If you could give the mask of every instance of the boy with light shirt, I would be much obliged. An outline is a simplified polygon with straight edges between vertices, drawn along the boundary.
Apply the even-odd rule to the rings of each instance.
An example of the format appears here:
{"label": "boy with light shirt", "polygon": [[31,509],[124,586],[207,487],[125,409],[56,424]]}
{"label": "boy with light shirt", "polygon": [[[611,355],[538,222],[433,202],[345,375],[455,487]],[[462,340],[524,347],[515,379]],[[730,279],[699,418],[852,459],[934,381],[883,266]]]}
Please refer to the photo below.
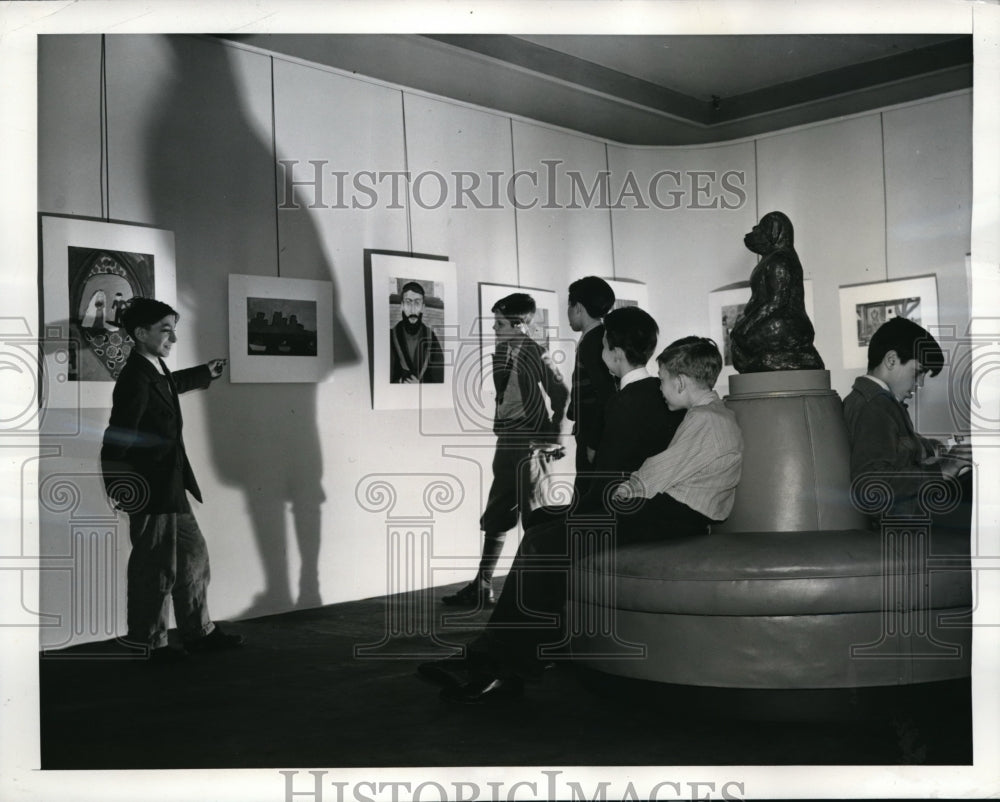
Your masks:
{"label": "boy with light shirt", "polygon": [[634,540],[684,534],[706,533],[711,523],[724,520],[732,510],[741,473],[743,441],[735,416],[723,403],[713,388],[722,367],[722,359],[716,344],[710,339],[692,336],[672,342],[657,358],[662,396],[671,410],[686,410],[685,417],[666,450],[648,458],[613,494],[618,501],[639,498],[647,499],[635,512],[619,517],[619,538]]}
{"label": "boy with light shirt", "polygon": [[187,651],[204,652],[234,649],[243,645],[243,636],[224,633],[209,617],[206,595],[210,574],[207,546],[187,500],[187,491],[201,502],[201,494],[185,452],[178,393],[205,388],[222,374],[227,360],[214,358],[206,364],[172,373],[164,362],[177,338],[175,330],[179,314],[165,303],[147,298],[134,298],[123,314],[124,329],[136,342],[115,384],[110,422],[104,436],[101,458],[105,487],[115,507],[128,513],[132,548],[127,569],[127,642],[150,649],[149,658],[158,663],[174,662],[186,656],[185,650],[167,647],[168,605],[172,597],[177,626]]}

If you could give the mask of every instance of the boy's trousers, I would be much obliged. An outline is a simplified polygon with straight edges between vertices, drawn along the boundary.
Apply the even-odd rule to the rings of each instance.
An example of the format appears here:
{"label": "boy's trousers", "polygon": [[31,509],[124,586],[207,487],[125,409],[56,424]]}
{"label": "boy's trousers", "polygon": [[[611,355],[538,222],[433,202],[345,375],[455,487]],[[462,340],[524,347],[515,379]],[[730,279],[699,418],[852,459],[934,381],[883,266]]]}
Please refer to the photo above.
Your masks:
{"label": "boy's trousers", "polygon": [[191,641],[210,633],[213,628],[207,607],[206,594],[210,576],[209,558],[206,543],[193,514],[187,513],[134,514],[129,515],[132,548],[128,564],[127,610],[128,640],[155,648],[167,646],[169,603],[172,597],[176,624],[183,641]]}

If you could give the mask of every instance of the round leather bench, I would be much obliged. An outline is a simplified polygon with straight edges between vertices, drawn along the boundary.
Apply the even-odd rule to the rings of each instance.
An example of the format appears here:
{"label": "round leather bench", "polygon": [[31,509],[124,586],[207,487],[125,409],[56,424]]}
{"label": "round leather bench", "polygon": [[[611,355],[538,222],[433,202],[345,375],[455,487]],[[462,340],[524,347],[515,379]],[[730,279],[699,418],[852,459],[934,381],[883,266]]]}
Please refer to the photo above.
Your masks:
{"label": "round leather bench", "polygon": [[[747,688],[835,688],[927,682],[968,676],[971,634],[968,624],[971,590],[967,539],[953,535],[934,537],[933,554],[927,559],[914,559],[921,546],[907,535],[885,541],[877,531],[845,531],[718,534],[633,545],[615,551],[610,571],[614,578],[615,601],[601,632],[581,633],[572,649],[591,667],[611,674],[681,684]],[[586,606],[607,589],[605,566],[578,565],[578,585],[588,597]],[[603,620],[592,610],[580,620]]]}
{"label": "round leather bench", "polygon": [[587,666],[611,674],[678,684],[738,688],[841,688],[911,684],[968,677],[971,665],[971,580],[968,534],[930,532],[920,521],[889,523],[873,529],[851,502],[847,438],[838,395],[830,389],[826,370],[732,376],[727,404],[737,415],[745,440],[743,473],[731,519],[708,535],[651,542],[628,546],[576,566],[578,626],[571,651]]}

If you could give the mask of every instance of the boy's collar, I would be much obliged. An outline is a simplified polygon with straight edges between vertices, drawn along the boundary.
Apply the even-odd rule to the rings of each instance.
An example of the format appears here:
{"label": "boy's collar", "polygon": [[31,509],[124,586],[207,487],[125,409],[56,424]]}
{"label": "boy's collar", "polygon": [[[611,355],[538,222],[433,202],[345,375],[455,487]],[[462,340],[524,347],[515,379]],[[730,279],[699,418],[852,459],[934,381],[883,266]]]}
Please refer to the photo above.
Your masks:
{"label": "boy's collar", "polygon": [[716,391],[713,389],[707,391],[705,394],[692,403],[691,408],[706,405],[720,400],[720,398]]}
{"label": "boy's collar", "polygon": [[887,392],[891,395],[891,391],[888,385],[885,381],[870,373],[864,375],[864,379],[865,378],[871,381]]}
{"label": "boy's collar", "polygon": [[623,389],[628,385],[637,381],[647,378],[651,375],[645,366],[642,366],[637,368],[632,369],[622,376],[620,380],[619,389]]}

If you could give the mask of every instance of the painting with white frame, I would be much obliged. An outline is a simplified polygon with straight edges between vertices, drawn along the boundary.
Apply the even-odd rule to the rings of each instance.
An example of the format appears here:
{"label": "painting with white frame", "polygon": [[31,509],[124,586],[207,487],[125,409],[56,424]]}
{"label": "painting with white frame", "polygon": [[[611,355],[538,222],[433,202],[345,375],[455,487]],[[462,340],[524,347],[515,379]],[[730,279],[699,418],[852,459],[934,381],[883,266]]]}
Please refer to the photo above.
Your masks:
{"label": "painting with white frame", "polygon": [[645,283],[635,280],[608,278],[604,278],[615,294],[615,302],[613,310],[625,306],[636,306],[648,312],[648,289]]}
{"label": "painting with white frame", "polygon": [[879,326],[895,317],[906,317],[933,333],[938,325],[938,311],[936,275],[929,275],[913,278],[881,282],[840,286],[840,311],[843,357],[843,368],[867,369],[867,348],[870,337]]}
{"label": "painting with white frame", "polygon": [[322,381],[331,373],[333,365],[333,295],[331,282],[314,280],[231,274],[229,280],[230,380],[235,383],[316,383]]}
{"label": "painting with white frame", "polygon": [[[449,408],[454,405],[453,390],[454,370],[451,355],[452,342],[458,327],[456,266],[452,261],[373,252],[370,256],[371,272],[371,292],[370,303],[372,327],[369,352],[372,356],[371,372],[373,409],[412,409]],[[425,310],[431,309],[435,315],[424,321],[433,331],[444,351],[444,366],[443,381],[439,383],[391,383],[390,331],[399,322],[398,305],[391,300],[397,296],[402,285],[409,281],[415,281],[431,291],[425,298]]]}
{"label": "painting with white frame", "polygon": [[41,215],[41,265],[43,288],[43,345],[46,377],[43,402],[51,408],[110,407],[114,383],[133,345],[124,330],[120,314],[132,297],[153,297],[177,309],[174,232],[147,226],[56,215]]}
{"label": "painting with white frame", "polygon": [[479,283],[479,316],[477,320],[477,327],[480,339],[480,360],[482,380],[482,407],[492,411],[496,396],[492,375],[492,360],[496,345],[496,341],[492,327],[494,319],[493,306],[500,300],[510,294],[520,292],[530,295],[536,303],[536,313],[529,331],[530,336],[548,352],[551,363],[568,385],[571,378],[575,353],[575,338],[563,338],[560,333],[559,319],[562,311],[557,293],[553,290],[488,283]]}
{"label": "painting with white frame", "polygon": [[[729,333],[751,297],[749,281],[742,281],[721,288],[709,293],[709,337],[715,341],[723,357],[723,366],[715,389],[721,394],[728,392],[728,377],[738,373],[732,363],[730,338]],[[813,280],[803,279],[804,306],[810,321],[814,321],[814,303]]]}

